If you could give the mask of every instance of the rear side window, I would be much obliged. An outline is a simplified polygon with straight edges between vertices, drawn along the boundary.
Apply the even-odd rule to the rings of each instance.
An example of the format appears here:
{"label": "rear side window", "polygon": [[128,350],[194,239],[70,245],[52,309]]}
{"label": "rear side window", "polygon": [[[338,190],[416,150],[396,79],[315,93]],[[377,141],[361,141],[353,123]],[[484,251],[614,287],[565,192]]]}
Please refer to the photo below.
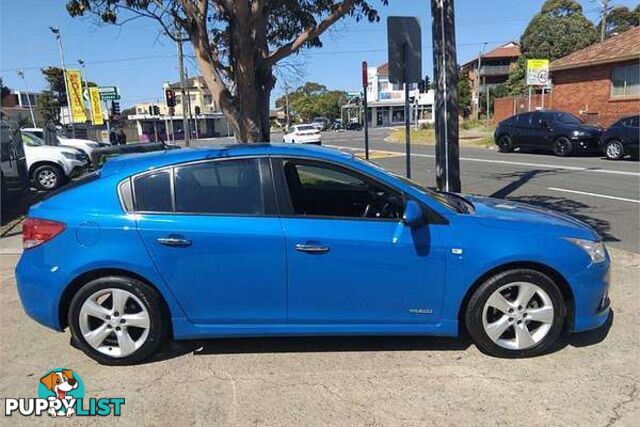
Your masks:
{"label": "rear side window", "polygon": [[161,171],[148,174],[135,178],[134,182],[135,202],[136,210],[148,212],[172,212],[172,201],[170,184],[171,180],[171,174],[167,171]]}
{"label": "rear side window", "polygon": [[175,186],[176,212],[189,213],[250,215],[265,215],[265,202],[261,186],[260,170],[261,164],[258,159],[239,159],[219,161],[183,166],[175,168]]}

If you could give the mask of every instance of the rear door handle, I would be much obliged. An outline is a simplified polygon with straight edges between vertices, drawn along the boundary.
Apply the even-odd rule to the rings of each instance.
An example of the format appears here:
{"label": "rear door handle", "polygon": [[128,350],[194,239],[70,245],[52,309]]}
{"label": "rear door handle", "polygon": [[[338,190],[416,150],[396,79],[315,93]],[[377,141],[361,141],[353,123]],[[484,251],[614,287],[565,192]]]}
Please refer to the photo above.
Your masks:
{"label": "rear door handle", "polygon": [[171,235],[170,236],[158,238],[157,241],[161,244],[166,246],[175,247],[186,247],[192,244],[191,240],[186,239],[179,236]]}
{"label": "rear door handle", "polygon": [[296,245],[295,249],[300,252],[303,252],[313,254],[322,254],[330,252],[330,248],[326,246],[317,245],[313,244],[296,244]]}

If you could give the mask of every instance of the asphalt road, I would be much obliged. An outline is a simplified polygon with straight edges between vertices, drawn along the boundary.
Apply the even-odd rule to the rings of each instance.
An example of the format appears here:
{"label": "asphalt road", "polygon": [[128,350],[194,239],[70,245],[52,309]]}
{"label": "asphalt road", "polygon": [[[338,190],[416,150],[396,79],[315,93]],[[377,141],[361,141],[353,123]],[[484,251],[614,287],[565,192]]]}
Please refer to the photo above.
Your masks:
{"label": "asphalt road", "polygon": [[[596,228],[609,246],[640,253],[640,163],[634,160],[610,161],[600,157],[587,156],[560,158],[547,154],[523,153],[500,153],[493,149],[463,146],[461,150],[461,176],[463,192],[514,200],[546,207],[568,214],[585,222]],[[404,174],[405,168],[404,144],[383,142],[390,131],[386,129],[370,129],[372,161],[394,172]],[[435,158],[433,145],[412,144],[412,178],[423,184],[435,187]],[[343,132],[326,131],[322,133],[324,145],[352,151],[358,155],[364,156],[364,133],[355,131]],[[272,135],[272,141],[281,141],[282,135],[277,133]],[[210,144],[214,141],[199,141],[197,145]],[[223,139],[216,142],[229,142],[233,139]]]}

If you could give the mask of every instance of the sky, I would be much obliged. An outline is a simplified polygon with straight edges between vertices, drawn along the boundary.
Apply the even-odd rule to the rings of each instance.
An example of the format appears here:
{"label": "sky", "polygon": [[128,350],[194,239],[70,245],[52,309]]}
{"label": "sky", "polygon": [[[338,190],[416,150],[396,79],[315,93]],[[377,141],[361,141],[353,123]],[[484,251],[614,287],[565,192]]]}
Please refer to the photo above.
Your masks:
{"label": "sky", "polygon": [[[125,108],[140,102],[154,102],[163,99],[162,86],[163,81],[178,81],[178,72],[175,43],[161,36],[157,25],[149,19],[138,19],[121,26],[99,24],[94,17],[70,18],[66,12],[64,0],[0,0],[0,75],[6,85],[15,90],[24,90],[26,84],[30,91],[46,89],[40,70],[43,66],[60,66],[60,57],[56,42],[48,26],[59,26],[63,39],[66,68],[78,68],[78,58],[85,61],[87,78],[103,86],[118,86],[122,96],[121,105]],[[307,81],[319,82],[331,89],[359,91],[361,62],[366,59],[371,67],[386,62],[387,51],[386,34],[386,17],[390,15],[399,16],[419,16],[422,25],[423,73],[433,76],[431,40],[430,0],[389,0],[389,6],[384,7],[379,0],[369,0],[381,12],[381,21],[374,24],[347,19],[342,20],[327,34],[322,37],[324,47],[306,51],[289,60],[298,71],[299,76],[288,77],[289,85],[295,87]],[[455,0],[457,54],[459,65],[477,56],[484,47],[488,50],[512,40],[517,41],[530,19],[541,7],[543,0]],[[598,2],[591,0],[581,0],[586,15],[595,23],[598,19]],[[193,59],[188,57],[185,62],[189,76],[198,75],[197,66]],[[272,101],[284,91],[282,77],[274,90]],[[614,5],[635,6],[635,1],[613,0]],[[20,69],[24,71],[24,81],[17,76]],[[186,43],[184,52],[191,55],[191,50]]]}

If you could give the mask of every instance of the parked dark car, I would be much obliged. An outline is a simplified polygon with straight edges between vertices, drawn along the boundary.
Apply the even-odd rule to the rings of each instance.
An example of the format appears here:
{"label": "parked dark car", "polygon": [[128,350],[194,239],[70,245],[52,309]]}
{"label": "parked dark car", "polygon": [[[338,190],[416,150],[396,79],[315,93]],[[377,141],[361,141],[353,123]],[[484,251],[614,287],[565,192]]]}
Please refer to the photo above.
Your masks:
{"label": "parked dark car", "polygon": [[640,128],[640,115],[635,115],[620,119],[603,132],[600,139],[600,147],[608,159],[613,160],[618,160],[622,159],[628,155],[638,158],[639,152]]}
{"label": "parked dark car", "polygon": [[346,124],[344,128],[347,130],[353,130],[360,131],[363,129],[363,125],[361,123],[357,122],[350,122]]}
{"label": "parked dark car", "polygon": [[2,119],[1,122],[0,151],[1,174],[0,178],[1,186],[1,201],[2,205],[15,203],[24,195],[29,191],[30,185],[29,175],[19,127],[10,121]]}
{"label": "parked dark car", "polygon": [[563,157],[579,152],[600,153],[598,145],[602,131],[600,128],[584,124],[580,119],[570,113],[549,110],[543,111],[528,112],[515,115],[499,123],[494,135],[495,142],[501,152],[510,152],[517,148],[523,149],[552,151],[555,155]]}

